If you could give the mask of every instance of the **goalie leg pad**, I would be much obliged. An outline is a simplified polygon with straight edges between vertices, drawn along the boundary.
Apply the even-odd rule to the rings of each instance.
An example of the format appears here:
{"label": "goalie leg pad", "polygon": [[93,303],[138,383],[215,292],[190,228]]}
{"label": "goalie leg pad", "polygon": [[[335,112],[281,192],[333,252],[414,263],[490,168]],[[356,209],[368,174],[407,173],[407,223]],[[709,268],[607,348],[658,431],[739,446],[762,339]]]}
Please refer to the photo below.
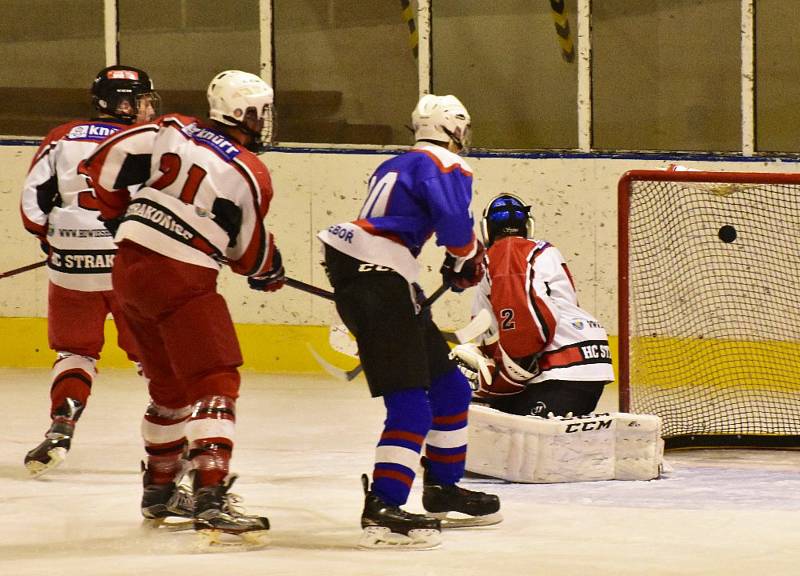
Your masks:
{"label": "goalie leg pad", "polygon": [[465,468],[471,472],[515,482],[530,483],[544,483],[613,480],[650,480],[659,476],[663,459],[663,441],[661,437],[661,420],[658,416],[620,413],[600,414],[574,418],[546,418],[506,414],[484,406],[472,405],[470,409],[469,446]]}

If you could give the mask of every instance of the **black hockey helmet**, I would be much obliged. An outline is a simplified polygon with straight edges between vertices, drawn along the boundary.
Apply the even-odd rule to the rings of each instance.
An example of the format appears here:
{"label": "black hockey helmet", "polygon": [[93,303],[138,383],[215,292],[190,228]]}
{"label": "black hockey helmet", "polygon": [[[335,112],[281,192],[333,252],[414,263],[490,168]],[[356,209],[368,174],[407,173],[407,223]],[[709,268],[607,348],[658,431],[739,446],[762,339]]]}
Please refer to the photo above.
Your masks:
{"label": "black hockey helmet", "polygon": [[484,210],[481,222],[481,232],[484,244],[488,247],[499,237],[510,236],[519,236],[531,239],[534,229],[534,223],[530,205],[526,205],[521,199],[514,195],[506,193],[497,196],[491,200]]}
{"label": "black hockey helmet", "polygon": [[91,91],[94,107],[99,111],[128,123],[148,121],[159,114],[160,104],[160,97],[154,90],[152,82],[147,73],[142,70],[128,66],[116,65],[105,68],[98,73],[93,83]]}

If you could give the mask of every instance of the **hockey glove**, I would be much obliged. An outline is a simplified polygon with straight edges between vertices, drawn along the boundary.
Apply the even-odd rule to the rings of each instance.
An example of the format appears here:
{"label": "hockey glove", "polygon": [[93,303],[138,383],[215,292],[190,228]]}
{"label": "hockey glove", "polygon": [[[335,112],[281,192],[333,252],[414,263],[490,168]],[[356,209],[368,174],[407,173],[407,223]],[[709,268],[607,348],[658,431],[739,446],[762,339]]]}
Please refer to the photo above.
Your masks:
{"label": "hockey glove", "polygon": [[44,238],[40,238],[40,248],[43,253],[47,256],[49,257],[50,253],[50,247],[48,241]]}
{"label": "hockey glove", "polygon": [[476,240],[477,244],[477,248],[475,254],[468,258],[459,258],[447,252],[443,263],[440,269],[444,282],[450,285],[451,289],[455,292],[460,292],[479,283],[483,276],[485,270],[483,261],[485,250],[481,242]]}
{"label": "hockey glove", "polygon": [[282,264],[282,259],[280,251],[275,246],[273,255],[272,266],[268,272],[258,276],[248,277],[248,284],[251,289],[259,291],[273,292],[282,288],[285,283],[285,270]]}
{"label": "hockey glove", "polygon": [[479,397],[484,397],[488,395],[484,393],[491,387],[491,385],[496,367],[495,361],[485,356],[477,345],[470,343],[456,345],[450,353],[450,358],[456,361],[458,368],[467,379],[474,394]]}

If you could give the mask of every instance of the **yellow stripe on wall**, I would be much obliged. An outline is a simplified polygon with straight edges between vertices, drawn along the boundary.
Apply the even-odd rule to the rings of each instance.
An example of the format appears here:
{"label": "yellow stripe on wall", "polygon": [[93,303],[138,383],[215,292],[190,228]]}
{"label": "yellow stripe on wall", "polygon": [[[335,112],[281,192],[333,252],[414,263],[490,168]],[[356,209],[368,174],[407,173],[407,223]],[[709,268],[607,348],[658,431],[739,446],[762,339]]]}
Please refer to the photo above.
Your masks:
{"label": "yellow stripe on wall", "polygon": [[[322,370],[308,351],[307,343],[311,344],[319,353],[333,364],[349,369],[355,365],[356,361],[332,350],[328,343],[328,326],[299,326],[242,324],[236,326],[245,363],[243,369],[264,372],[299,373],[321,373]],[[0,318],[0,365],[6,367],[50,367],[54,360],[54,353],[48,347],[46,318],[9,318]],[[127,357],[116,345],[117,333],[113,320],[107,320],[105,334],[106,341],[98,367],[115,368],[131,367]]]}
{"label": "yellow stripe on wall", "polygon": [[[308,343],[322,356],[334,365],[346,370],[352,369],[357,363],[354,359],[333,351],[328,344],[328,326],[265,325],[259,324],[237,324],[236,328],[245,362],[242,369],[260,372],[315,374],[325,373],[307,349]],[[46,318],[25,318],[1,317],[0,322],[0,366],[17,368],[36,367],[50,367],[54,360],[54,353],[48,347]],[[125,354],[116,345],[117,334],[113,320],[107,320],[105,332],[106,342],[98,368],[127,368],[131,365]],[[617,337],[609,337],[612,357],[616,357]]]}

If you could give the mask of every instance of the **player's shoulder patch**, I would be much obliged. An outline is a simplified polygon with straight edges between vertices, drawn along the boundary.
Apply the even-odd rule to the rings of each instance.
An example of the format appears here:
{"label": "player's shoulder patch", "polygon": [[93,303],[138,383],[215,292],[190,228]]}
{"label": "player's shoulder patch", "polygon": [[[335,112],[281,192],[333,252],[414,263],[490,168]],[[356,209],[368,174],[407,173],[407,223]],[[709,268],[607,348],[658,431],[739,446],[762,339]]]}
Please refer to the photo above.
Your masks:
{"label": "player's shoulder patch", "polygon": [[441,146],[425,142],[417,144],[410,152],[413,153],[420,153],[428,157],[437,167],[440,172],[446,173],[458,170],[466,176],[471,177],[473,173],[472,168],[464,158],[452,152]]}
{"label": "player's shoulder patch", "polygon": [[195,122],[184,125],[181,131],[186,137],[198,144],[212,150],[229,162],[238,156],[242,151],[241,147],[227,135],[213,128]]}
{"label": "player's shoulder patch", "polygon": [[92,120],[83,122],[75,123],[64,136],[65,140],[80,141],[89,141],[100,142],[124,128],[124,125],[100,120]]}

